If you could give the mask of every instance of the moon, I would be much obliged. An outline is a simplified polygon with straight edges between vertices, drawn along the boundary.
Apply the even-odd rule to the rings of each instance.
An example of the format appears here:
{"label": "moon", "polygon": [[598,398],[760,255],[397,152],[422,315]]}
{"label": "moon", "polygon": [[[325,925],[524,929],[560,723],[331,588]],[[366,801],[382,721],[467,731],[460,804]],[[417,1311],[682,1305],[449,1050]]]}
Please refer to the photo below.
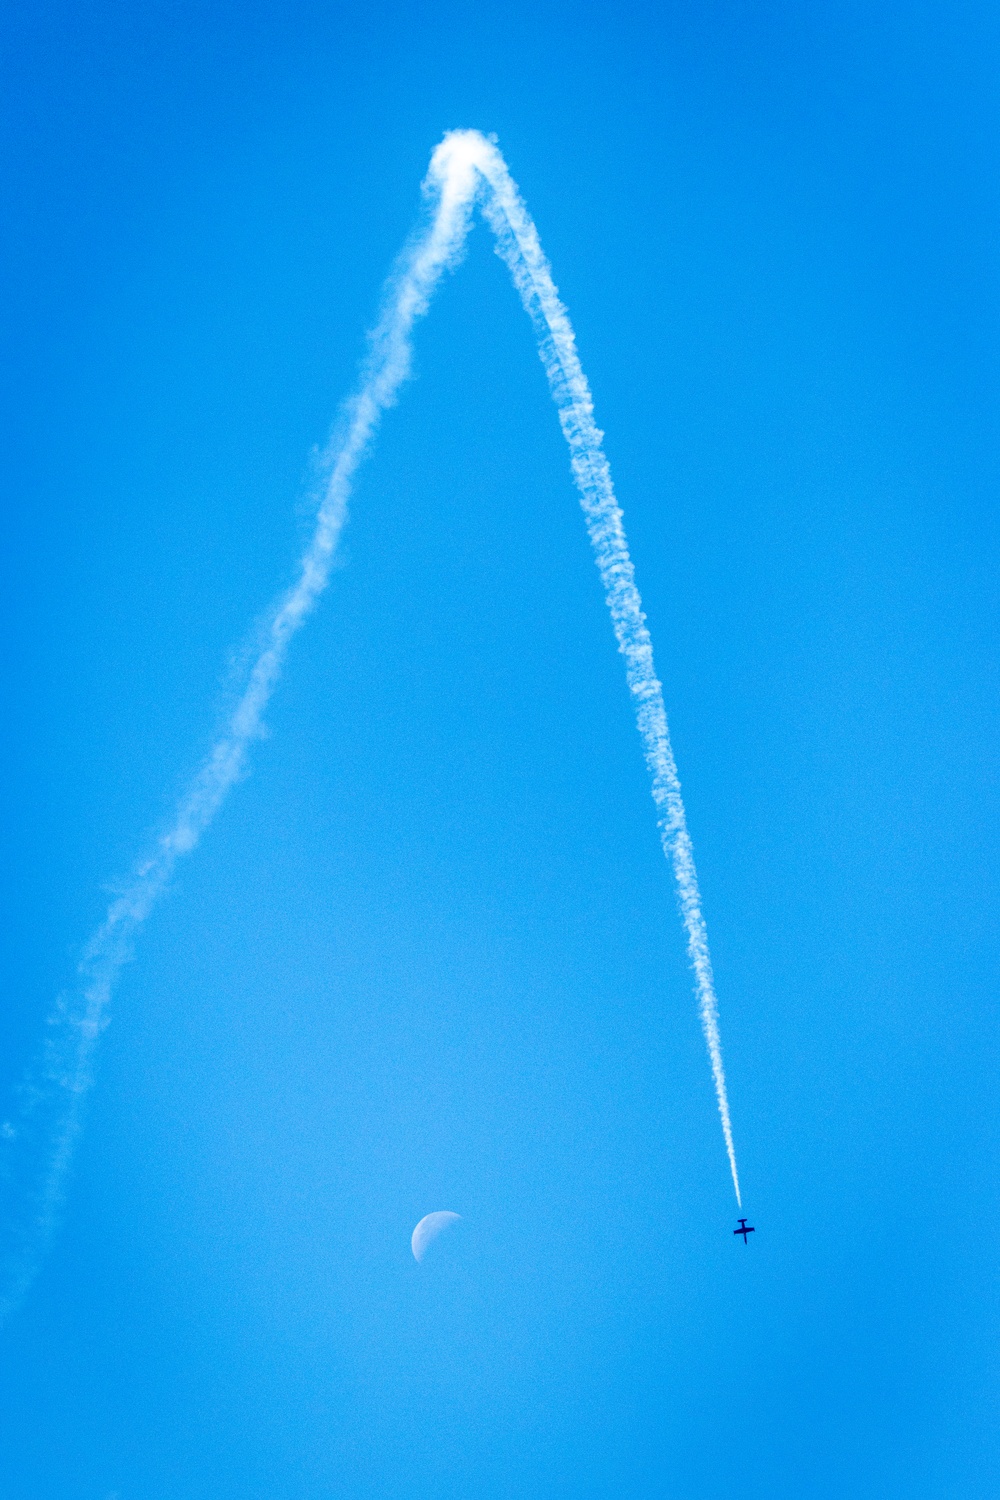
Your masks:
{"label": "moon", "polygon": [[418,1263],[422,1261],[430,1245],[442,1231],[462,1217],[453,1211],[436,1211],[428,1214],[419,1221],[411,1235],[411,1247],[414,1257]]}

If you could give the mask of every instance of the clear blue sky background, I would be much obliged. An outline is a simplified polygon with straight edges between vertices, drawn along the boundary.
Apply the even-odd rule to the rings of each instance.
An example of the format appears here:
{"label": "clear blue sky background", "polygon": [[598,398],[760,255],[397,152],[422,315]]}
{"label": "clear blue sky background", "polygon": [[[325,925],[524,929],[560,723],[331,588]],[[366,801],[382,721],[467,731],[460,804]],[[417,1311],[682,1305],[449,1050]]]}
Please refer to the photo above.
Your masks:
{"label": "clear blue sky background", "polygon": [[[1000,15],[991,3],[385,4],[32,2],[9,5],[0,24],[3,990],[0,1083],[9,1098],[87,935],[208,745],[239,644],[291,573],[307,525],[308,457],[350,386],[383,276],[412,222],[429,151],[449,126],[495,131],[534,214],[574,321],[615,475],[663,678],[716,960],[735,1132],[754,1239],[742,1246],[670,883],[621,670],[531,332],[482,227],[418,335],[417,372],[359,481],[341,570],[292,653],[251,771],[154,916],[116,998],[58,1244],[0,1347],[0,1492],[6,1500],[558,1500],[991,1498],[998,1493],[996,1020]],[[409,1254],[412,1225],[433,1208],[464,1215],[421,1268]]]}

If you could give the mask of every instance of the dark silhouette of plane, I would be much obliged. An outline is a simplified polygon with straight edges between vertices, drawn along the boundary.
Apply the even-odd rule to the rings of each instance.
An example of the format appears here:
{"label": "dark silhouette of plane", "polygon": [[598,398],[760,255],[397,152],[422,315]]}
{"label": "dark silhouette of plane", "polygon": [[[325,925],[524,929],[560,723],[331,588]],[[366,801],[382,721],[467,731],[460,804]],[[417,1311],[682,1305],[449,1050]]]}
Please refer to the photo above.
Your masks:
{"label": "dark silhouette of plane", "polygon": [[734,1235],[742,1235],[744,1239],[744,1243],[746,1246],[748,1234],[755,1232],[754,1226],[748,1226],[745,1217],[739,1220],[740,1227],[733,1231]]}

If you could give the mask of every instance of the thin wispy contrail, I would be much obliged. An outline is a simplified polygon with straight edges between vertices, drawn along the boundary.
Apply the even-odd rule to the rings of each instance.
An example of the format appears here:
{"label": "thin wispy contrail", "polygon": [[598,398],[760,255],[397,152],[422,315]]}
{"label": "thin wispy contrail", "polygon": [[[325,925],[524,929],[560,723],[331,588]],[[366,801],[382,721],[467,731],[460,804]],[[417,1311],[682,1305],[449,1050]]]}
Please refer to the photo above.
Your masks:
{"label": "thin wispy contrail", "polygon": [[5,1225],[10,1243],[0,1285],[0,1321],[19,1304],[40,1266],[56,1225],[99,1037],[120,970],[130,959],[134,939],[168,885],[179,860],[194,849],[245,768],[250,746],[263,732],[263,718],[292,639],[327,586],[355,473],[410,370],[413,326],[424,315],[442,274],[460,260],[477,200],[535,328],[539,350],[570,452],[571,464],[636,709],[664,849],[673,865],[734,1186],[740,1196],[719,1037],[716,997],[695,869],[661,692],[613,486],[568,316],[558,296],[538,235],[496,144],[476,131],[454,131],[435,149],[424,185],[427,221],[406,247],[387,285],[381,316],[372,333],[357,392],[346,402],[323,461],[316,525],[299,563],[296,581],[271,609],[241,695],[222,733],[178,804],[172,823],[133,873],[84,949],[75,989],[60,997],[49,1018],[42,1059],[20,1088],[17,1113],[0,1127],[4,1155],[0,1179],[21,1204]]}

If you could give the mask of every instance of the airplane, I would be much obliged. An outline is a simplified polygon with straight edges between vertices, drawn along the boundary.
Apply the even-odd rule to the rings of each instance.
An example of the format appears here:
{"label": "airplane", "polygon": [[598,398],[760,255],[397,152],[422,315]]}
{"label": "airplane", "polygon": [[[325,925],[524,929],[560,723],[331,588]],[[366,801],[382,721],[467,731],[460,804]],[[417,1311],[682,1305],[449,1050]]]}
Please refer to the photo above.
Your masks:
{"label": "airplane", "polygon": [[734,1235],[742,1235],[744,1239],[745,1246],[747,1242],[747,1237],[749,1233],[755,1232],[754,1226],[748,1226],[745,1217],[739,1220],[740,1227],[733,1231]]}

